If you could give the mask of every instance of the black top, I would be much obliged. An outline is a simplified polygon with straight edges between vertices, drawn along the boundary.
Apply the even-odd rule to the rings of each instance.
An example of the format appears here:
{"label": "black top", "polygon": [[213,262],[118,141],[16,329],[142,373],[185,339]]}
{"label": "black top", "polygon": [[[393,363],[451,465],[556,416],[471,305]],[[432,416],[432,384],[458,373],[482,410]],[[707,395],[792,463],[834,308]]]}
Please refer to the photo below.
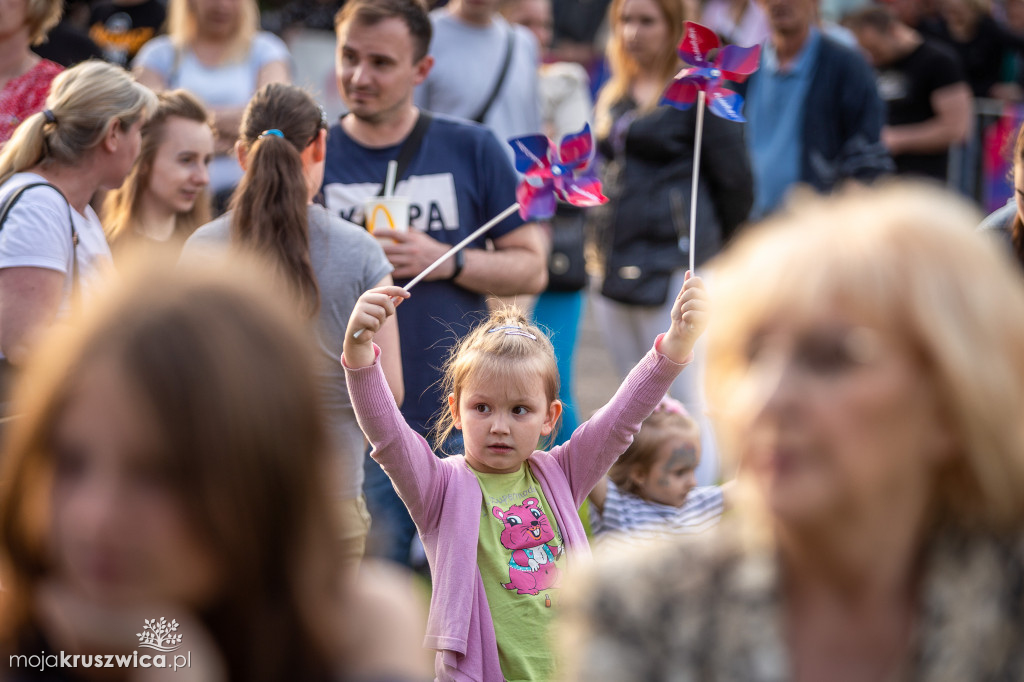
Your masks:
{"label": "black top", "polygon": [[96,5],[91,12],[89,36],[100,47],[106,60],[126,67],[130,66],[132,60],[143,45],[160,32],[166,17],[165,5],[159,0],[147,0],[141,4],[124,6],[108,1]]}
{"label": "black top", "polygon": [[30,48],[39,56],[66,67],[71,67],[80,62],[93,58],[103,58],[103,53],[95,43],[81,30],[64,20],[56,26],[48,33],[46,41]]}
{"label": "black top", "polygon": [[343,4],[343,0],[292,0],[288,3],[277,2],[272,6],[263,6],[261,13],[261,25],[263,29],[280,35],[289,29],[301,28],[334,32],[334,17]]}
{"label": "black top", "polygon": [[555,0],[552,4],[554,38],[556,44],[564,39],[579,43],[593,43],[601,26],[605,20],[611,0]]}
{"label": "black top", "polygon": [[921,31],[949,45],[959,57],[965,72],[966,79],[976,97],[987,97],[993,85],[999,82],[1004,56],[1008,52],[1024,52],[1024,40],[1002,27],[988,14],[980,19],[974,36],[968,42],[958,42],[954,40],[944,22],[938,22],[922,25]]}
{"label": "black top", "polygon": [[[931,100],[933,93],[938,90],[965,81],[962,65],[954,52],[945,45],[926,39],[908,55],[879,69],[877,80],[879,94],[887,106],[887,125],[894,126],[920,123],[935,117]],[[947,178],[948,150],[935,153],[910,153],[893,156],[898,173],[931,177],[943,181]]]}
{"label": "black top", "polygon": [[[621,302],[642,305],[659,305],[670,273],[688,266],[690,210],[696,119],[695,106],[683,112],[667,105],[641,112],[629,97],[613,106],[610,113],[613,123],[609,134],[598,138],[598,149],[604,161],[602,172],[603,190],[610,200],[606,205],[589,209],[588,218],[603,255],[605,275],[602,294]],[[752,174],[741,125],[708,113],[704,118],[700,181],[698,186],[696,266],[715,255],[746,218],[753,202]],[[661,273],[658,295],[653,298],[611,292],[618,275],[638,268],[645,273]],[[639,281],[633,274],[622,278]]]}

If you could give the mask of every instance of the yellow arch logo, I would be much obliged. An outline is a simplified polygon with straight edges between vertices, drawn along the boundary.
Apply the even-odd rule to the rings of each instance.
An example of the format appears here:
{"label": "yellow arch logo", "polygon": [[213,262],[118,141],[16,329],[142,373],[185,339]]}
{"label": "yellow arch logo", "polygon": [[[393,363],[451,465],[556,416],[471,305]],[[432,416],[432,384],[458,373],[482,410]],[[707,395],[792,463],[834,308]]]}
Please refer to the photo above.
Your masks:
{"label": "yellow arch logo", "polygon": [[374,231],[377,219],[379,214],[382,213],[387,222],[388,227],[393,230],[395,229],[395,222],[392,215],[384,204],[376,204],[371,213],[366,220],[366,224],[367,230],[371,233]]}

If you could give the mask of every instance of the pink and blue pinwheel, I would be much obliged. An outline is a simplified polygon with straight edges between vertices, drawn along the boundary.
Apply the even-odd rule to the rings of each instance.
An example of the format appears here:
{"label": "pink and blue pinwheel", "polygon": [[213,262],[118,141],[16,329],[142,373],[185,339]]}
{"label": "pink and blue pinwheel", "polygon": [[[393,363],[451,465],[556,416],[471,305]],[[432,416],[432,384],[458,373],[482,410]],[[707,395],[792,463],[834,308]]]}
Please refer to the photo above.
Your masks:
{"label": "pink and blue pinwheel", "polygon": [[679,57],[689,66],[683,68],[664,92],[661,102],[684,110],[690,108],[698,98],[698,93],[703,90],[706,94],[708,107],[712,113],[729,120],[740,122],[745,121],[741,111],[743,99],[739,94],[721,86],[724,80],[742,82],[759,67],[760,46],[744,47],[729,45],[720,49],[712,62],[708,60],[708,54],[720,46],[717,35],[705,26],[692,22],[686,22],[683,37],[678,48]]}
{"label": "pink and blue pinwheel", "polygon": [[513,138],[508,141],[515,151],[515,168],[524,176],[516,191],[520,215],[526,220],[549,218],[554,215],[558,199],[573,205],[583,207],[599,205],[608,201],[602,192],[599,180],[587,170],[594,155],[594,144],[589,125],[585,125],[581,131],[567,135],[562,139],[557,147],[544,135],[532,135]]}

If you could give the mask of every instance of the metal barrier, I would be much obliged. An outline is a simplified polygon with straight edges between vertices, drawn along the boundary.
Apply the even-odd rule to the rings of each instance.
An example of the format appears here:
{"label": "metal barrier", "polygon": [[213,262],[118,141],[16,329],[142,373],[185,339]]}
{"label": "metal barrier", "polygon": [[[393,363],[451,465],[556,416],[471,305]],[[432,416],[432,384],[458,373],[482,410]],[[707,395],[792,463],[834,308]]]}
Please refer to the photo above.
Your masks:
{"label": "metal barrier", "polygon": [[974,102],[970,137],[965,143],[951,146],[949,157],[949,170],[947,183],[949,187],[975,200],[983,211],[988,213],[1002,206],[1013,196],[1012,169],[1011,153],[1017,129],[1024,120],[1024,103],[1008,103],[997,99],[976,98]]}

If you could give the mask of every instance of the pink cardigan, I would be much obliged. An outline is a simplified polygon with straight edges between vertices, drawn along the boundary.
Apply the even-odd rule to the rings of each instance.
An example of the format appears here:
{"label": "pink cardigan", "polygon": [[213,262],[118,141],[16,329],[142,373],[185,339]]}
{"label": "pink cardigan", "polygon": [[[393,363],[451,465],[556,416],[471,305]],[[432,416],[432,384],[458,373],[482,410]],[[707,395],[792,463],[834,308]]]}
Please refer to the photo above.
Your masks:
{"label": "pink cardigan", "polygon": [[[379,349],[375,348],[378,358],[371,366],[354,370],[346,367],[346,379],[358,422],[374,448],[371,456],[383,466],[416,523],[431,570],[432,592],[424,647],[437,650],[435,673],[439,680],[490,682],[502,679],[494,631],[476,556],[482,499],[479,483],[461,455],[438,459],[426,441],[406,424],[392,397],[379,362]],[[590,549],[577,510],[594,486],[631,442],[644,419],[652,412],[682,368],[692,360],[692,355],[682,364],[676,364],[653,348],[634,368],[609,403],[575,431],[568,442],[549,451],[536,451],[527,460],[545,495],[564,540],[568,568],[590,558]]]}

